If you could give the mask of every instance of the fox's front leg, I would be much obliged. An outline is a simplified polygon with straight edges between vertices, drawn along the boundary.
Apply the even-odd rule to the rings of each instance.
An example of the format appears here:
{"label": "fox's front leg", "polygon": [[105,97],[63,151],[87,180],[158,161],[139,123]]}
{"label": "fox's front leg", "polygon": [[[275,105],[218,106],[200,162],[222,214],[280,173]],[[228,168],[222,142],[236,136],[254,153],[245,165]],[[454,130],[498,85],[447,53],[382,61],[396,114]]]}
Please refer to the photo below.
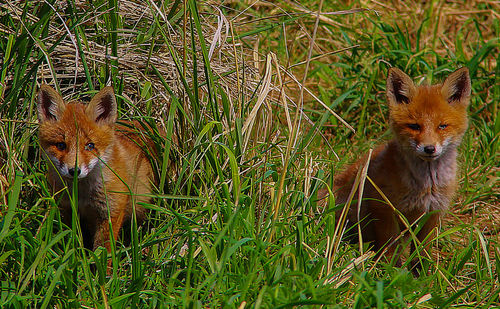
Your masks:
{"label": "fox's front leg", "polygon": [[68,226],[69,227],[71,227],[72,217],[72,210],[70,205],[68,204],[70,203],[62,202],[60,206],[59,207],[60,214],[62,222]]}
{"label": "fox's front leg", "polygon": [[397,238],[400,232],[399,225],[394,212],[388,205],[376,203],[378,204],[373,205],[371,213],[373,217],[375,228],[375,248],[378,252],[378,254],[382,254],[385,250],[385,255],[389,261],[394,257],[395,259],[395,266],[400,267],[401,263],[398,250],[397,251],[398,243]]}
{"label": "fox's front leg", "polygon": [[[107,249],[108,253],[111,253],[111,245],[110,224],[108,220],[102,220],[98,225],[96,232],[94,236],[93,250],[96,250],[99,246],[103,246]],[[123,225],[125,214],[123,211],[112,211],[110,218],[113,236],[114,241],[116,241],[119,235],[119,232]]]}
{"label": "fox's front leg", "polygon": [[[97,230],[94,236],[94,241],[93,248],[94,252],[99,246],[104,246],[109,254],[111,252],[111,246],[110,223],[111,220],[111,231],[113,234],[113,240],[115,243],[119,235],[120,230],[123,225],[125,215],[125,211],[122,211],[123,208],[118,208],[119,211],[114,210],[110,212],[110,220],[102,220],[98,225]],[[107,273],[109,276],[112,272],[112,259],[109,259],[107,263]]]}
{"label": "fox's front leg", "polygon": [[[98,225],[94,236],[93,247],[94,252],[99,246],[103,246],[107,249],[108,253],[111,253],[111,247],[110,222],[111,220],[111,224],[113,236],[113,240],[116,241],[119,235],[119,232],[123,225],[128,199],[128,195],[114,193],[114,194],[109,193],[108,198],[108,203],[102,206],[103,210],[106,214],[97,224]],[[107,211],[109,206],[109,212]]]}
{"label": "fox's front leg", "polygon": [[[433,213],[428,216],[427,220],[417,235],[417,238],[422,245],[421,246],[424,250],[430,253],[430,249],[432,240],[435,239],[436,234],[437,230],[436,227],[438,226],[440,215],[439,213]],[[412,271],[415,273],[419,272],[422,268],[419,257],[418,256],[413,259],[411,263],[412,267]],[[415,251],[416,247],[414,242],[412,242],[411,247],[411,254]]]}

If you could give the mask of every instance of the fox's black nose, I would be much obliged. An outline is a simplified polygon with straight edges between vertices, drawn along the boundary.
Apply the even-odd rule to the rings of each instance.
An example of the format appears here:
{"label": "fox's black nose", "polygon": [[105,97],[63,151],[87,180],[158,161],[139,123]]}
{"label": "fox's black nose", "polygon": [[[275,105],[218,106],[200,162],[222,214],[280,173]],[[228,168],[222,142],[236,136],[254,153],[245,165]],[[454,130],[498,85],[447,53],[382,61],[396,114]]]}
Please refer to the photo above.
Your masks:
{"label": "fox's black nose", "polygon": [[425,146],[424,148],[424,152],[428,154],[434,154],[436,150],[434,146],[432,145],[428,146]]}
{"label": "fox's black nose", "polygon": [[[75,168],[70,168],[68,171],[68,172],[70,176],[74,176],[75,172]],[[76,171],[76,176],[79,176],[81,172],[80,168],[77,168]]]}

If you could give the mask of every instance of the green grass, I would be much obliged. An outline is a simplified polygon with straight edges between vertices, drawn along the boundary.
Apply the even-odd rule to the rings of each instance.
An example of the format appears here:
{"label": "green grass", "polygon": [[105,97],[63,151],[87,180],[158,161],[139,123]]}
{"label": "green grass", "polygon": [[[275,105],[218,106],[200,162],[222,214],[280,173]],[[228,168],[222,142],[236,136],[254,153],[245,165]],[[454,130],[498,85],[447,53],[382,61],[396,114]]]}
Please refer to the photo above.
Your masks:
{"label": "green grass", "polygon": [[[398,0],[390,3],[397,11],[388,11],[381,7],[369,7],[377,10],[344,15],[329,15],[317,25],[314,47],[310,49],[320,1],[306,1],[301,4],[314,13],[304,15],[304,10],[287,1],[250,6],[236,3],[220,8],[231,22],[234,40],[230,34],[224,46],[210,59],[209,54],[218,12],[213,8],[192,0],[163,5],[146,0],[141,10],[125,10],[129,2],[95,1],[84,6],[70,1],[55,11],[48,3],[33,1],[0,4],[0,214],[0,308],[141,307],[185,307],[272,308],[310,306],[367,308],[491,307],[500,306],[499,193],[499,117],[500,85],[499,52],[500,23],[491,11],[498,11],[498,3],[480,2],[473,8],[487,12],[472,14],[447,14],[471,8],[436,1],[419,6],[421,13],[407,9]],[[397,66],[416,79],[436,83],[460,66],[469,66],[473,83],[469,129],[460,148],[460,186],[456,199],[444,221],[431,258],[423,261],[428,273],[415,278],[409,271],[375,259],[368,253],[361,255],[358,247],[342,243],[336,247],[334,206],[322,210],[315,201],[316,190],[327,185],[344,166],[375,145],[389,139],[384,91],[388,66]],[[122,118],[138,120],[167,132],[163,138],[153,130],[149,133],[161,152],[152,162],[160,183],[149,208],[149,221],[140,229],[132,229],[130,247],[119,242],[112,256],[114,273],[106,277],[107,253],[103,248],[93,252],[82,248],[79,230],[62,224],[57,206],[61,194],[53,194],[45,178],[46,164],[41,158],[37,135],[36,93],[42,80],[60,88],[66,97],[87,99],[110,80],[117,94]],[[322,12],[364,7],[363,2],[324,1]],[[355,134],[308,93],[300,101],[300,82],[355,129]],[[252,50],[258,51],[261,75],[254,74]],[[265,65],[268,52],[273,52],[282,67],[278,72],[274,60]],[[292,82],[282,68],[288,68],[299,83]],[[330,52],[356,45],[360,45],[339,53]],[[79,57],[79,67],[74,67],[74,58]],[[272,73],[266,81],[265,69]],[[274,86],[268,94],[265,85]],[[141,57],[129,60],[131,54]]]}

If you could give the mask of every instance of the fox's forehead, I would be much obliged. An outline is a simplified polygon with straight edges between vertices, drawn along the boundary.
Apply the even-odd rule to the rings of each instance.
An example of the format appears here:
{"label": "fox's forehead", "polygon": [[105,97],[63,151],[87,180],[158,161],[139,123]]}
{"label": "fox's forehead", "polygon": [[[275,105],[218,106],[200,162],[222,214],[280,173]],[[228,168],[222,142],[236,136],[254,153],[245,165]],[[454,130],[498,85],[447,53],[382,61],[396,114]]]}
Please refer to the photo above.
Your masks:
{"label": "fox's forehead", "polygon": [[75,127],[84,125],[85,126],[92,124],[92,122],[89,118],[85,111],[87,105],[77,102],[67,103],[63,114],[60,119],[59,122],[67,124],[69,126],[75,126]]}
{"label": "fox's forehead", "polygon": [[424,85],[416,88],[415,95],[409,103],[392,106],[391,111],[392,120],[399,123],[416,122],[422,125],[431,124],[434,126],[441,123],[448,123],[465,122],[464,118],[466,114],[462,111],[463,107],[451,104],[446,100],[441,92],[441,85],[431,85],[433,86]]}
{"label": "fox's forehead", "polygon": [[67,104],[64,111],[57,123],[60,132],[66,136],[77,135],[79,136],[91,134],[92,131],[96,129],[97,124],[89,118],[85,110],[87,105],[77,102],[72,102]]}
{"label": "fox's forehead", "polygon": [[414,98],[408,106],[408,109],[411,114],[418,118],[426,118],[430,120],[439,119],[450,116],[453,117],[457,112],[456,108],[451,105],[444,97],[441,91],[441,85],[433,85],[431,86],[422,86],[418,87]]}
{"label": "fox's forehead", "polygon": [[446,109],[451,108],[450,106],[443,96],[441,92],[441,86],[437,85],[429,86],[426,85],[424,86],[417,87],[415,96],[411,102],[411,107],[417,110],[425,111],[430,110],[436,110],[436,108],[441,108]]}

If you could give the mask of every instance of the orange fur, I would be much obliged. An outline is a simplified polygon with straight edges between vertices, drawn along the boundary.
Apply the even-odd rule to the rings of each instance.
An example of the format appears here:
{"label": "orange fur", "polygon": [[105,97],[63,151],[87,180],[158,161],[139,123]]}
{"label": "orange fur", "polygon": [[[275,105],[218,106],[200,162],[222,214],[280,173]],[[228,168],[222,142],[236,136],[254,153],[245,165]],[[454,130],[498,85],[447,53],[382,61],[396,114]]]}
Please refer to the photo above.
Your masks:
{"label": "orange fur", "polygon": [[105,87],[95,96],[88,105],[79,102],[65,103],[60,95],[50,86],[42,85],[38,95],[38,110],[40,125],[39,132],[40,144],[49,163],[48,179],[55,193],[65,189],[60,206],[63,219],[70,226],[72,210],[70,200],[73,184],[73,175],[78,178],[78,210],[85,246],[94,250],[103,245],[110,252],[110,234],[108,218],[111,222],[113,238],[117,240],[121,227],[132,218],[134,205],[137,219],[139,223],[145,219],[145,211],[138,203],[149,202],[152,184],[152,169],[147,156],[147,152],[154,153],[154,147],[151,141],[143,135],[137,122],[116,123],[116,102],[112,87]]}
{"label": "orange fur", "polygon": [[[400,211],[411,224],[423,216],[430,213],[424,225],[417,235],[418,240],[428,245],[428,236],[437,226],[440,216],[447,210],[456,188],[456,164],[457,148],[467,127],[467,107],[471,90],[469,74],[466,68],[460,69],[449,75],[443,84],[428,86],[415,86],[412,80],[400,70],[394,68],[389,71],[387,82],[387,98],[389,106],[391,127],[395,137],[390,142],[375,149],[371,157],[368,170],[368,175],[387,197],[394,207]],[[364,241],[372,241],[376,250],[387,248],[388,257],[395,253],[397,245],[396,239],[406,228],[393,210],[383,199],[374,187],[367,181],[364,187],[363,199],[358,217],[357,203],[353,201],[348,213],[348,227],[360,222]],[[336,204],[346,204],[358,171],[366,162],[366,156],[335,177]],[[319,194],[320,198],[327,194],[323,189]]]}

